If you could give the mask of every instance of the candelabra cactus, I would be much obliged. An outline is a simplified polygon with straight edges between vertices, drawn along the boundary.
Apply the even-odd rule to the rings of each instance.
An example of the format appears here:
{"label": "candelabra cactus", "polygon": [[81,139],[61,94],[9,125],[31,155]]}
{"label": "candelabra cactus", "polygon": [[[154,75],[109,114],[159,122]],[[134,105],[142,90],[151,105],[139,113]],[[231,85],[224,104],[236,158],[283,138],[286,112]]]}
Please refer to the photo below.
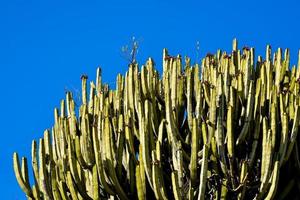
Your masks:
{"label": "candelabra cactus", "polygon": [[265,61],[260,55],[255,62],[254,48],[238,49],[237,41],[234,39],[232,54],[219,51],[214,55],[208,54],[202,61],[201,66],[197,64],[192,66],[188,57],[183,64],[180,56],[174,57],[169,55],[166,49],[163,53],[163,71],[161,77],[155,67],[151,58],[139,69],[137,62],[131,63],[125,76],[117,75],[116,90],[109,89],[108,85],[101,83],[101,68],[97,70],[96,83],[90,82],[88,99],[87,76],[82,76],[82,104],[76,118],[75,105],[71,92],[66,94],[66,100],[62,100],[60,110],[54,109],[55,123],[51,130],[46,130],[38,145],[36,141],[32,141],[32,164],[34,185],[29,183],[27,159],[23,157],[21,165],[17,153],[13,155],[14,169],[18,183],[29,199],[88,199],[177,199],[283,199],[296,192],[300,193],[300,166],[298,145],[300,90],[300,58],[297,66],[290,67],[290,53],[286,49],[283,57],[281,48],[271,56],[271,47],[267,45]]}

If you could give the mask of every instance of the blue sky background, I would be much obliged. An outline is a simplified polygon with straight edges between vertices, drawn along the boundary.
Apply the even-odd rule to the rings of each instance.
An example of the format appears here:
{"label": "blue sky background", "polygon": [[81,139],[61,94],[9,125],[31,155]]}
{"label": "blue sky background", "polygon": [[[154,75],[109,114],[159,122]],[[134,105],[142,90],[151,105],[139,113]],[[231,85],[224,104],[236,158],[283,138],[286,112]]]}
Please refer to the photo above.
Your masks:
{"label": "blue sky background", "polygon": [[51,127],[53,123],[53,108],[59,106],[60,99],[64,98],[66,88],[72,91],[80,90],[80,74],[89,74],[90,80],[94,80],[96,67],[101,66],[103,70],[103,79],[114,87],[115,78],[118,72],[124,74],[127,68],[126,60],[120,56],[120,48],[129,43],[134,35],[140,42],[138,58],[139,63],[143,63],[149,55],[154,58],[159,69],[161,69],[162,49],[166,46],[171,54],[190,55],[195,61],[196,55],[196,41],[200,42],[200,55],[204,56],[208,52],[215,52],[219,48],[230,51],[233,37],[237,37],[241,48],[244,45],[256,47],[256,55],[264,54],[266,45],[271,44],[274,51],[278,46],[291,49],[292,64],[297,62],[297,52],[300,47],[300,4],[296,1],[262,1],[209,1],[168,1],[164,0],[156,1],[66,1],[0,0],[0,103],[1,107],[0,116],[0,185],[1,199],[25,199],[24,195],[17,183],[13,173],[12,162],[12,155],[14,151],[19,152],[20,156],[28,156],[30,163],[31,141],[42,136],[44,129]]}

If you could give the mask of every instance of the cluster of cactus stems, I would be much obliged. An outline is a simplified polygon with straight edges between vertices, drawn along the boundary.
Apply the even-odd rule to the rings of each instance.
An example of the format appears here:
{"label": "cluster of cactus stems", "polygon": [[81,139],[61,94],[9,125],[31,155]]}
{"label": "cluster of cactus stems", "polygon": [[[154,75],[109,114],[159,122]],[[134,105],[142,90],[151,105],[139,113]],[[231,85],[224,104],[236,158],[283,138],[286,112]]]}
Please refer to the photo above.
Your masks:
{"label": "cluster of cactus stems", "polygon": [[18,182],[28,199],[82,200],[97,199],[160,199],[164,200],[169,199],[282,199],[296,197],[290,194],[300,193],[300,182],[299,137],[297,137],[300,117],[300,59],[298,65],[290,67],[290,56],[288,48],[283,52],[280,48],[272,55],[270,45],[266,49],[265,61],[260,55],[255,61],[254,49],[246,47],[239,51],[236,39],[234,40],[231,54],[218,50],[215,55],[209,54],[204,57],[200,65],[191,65],[190,59],[186,57],[183,64],[181,56],[170,56],[165,48],[163,52],[163,71],[161,77],[155,68],[153,60],[149,58],[140,69],[136,62],[130,64],[125,76],[118,74],[116,82],[116,89],[110,89],[108,85],[102,83],[101,68],[97,69],[96,82],[91,82],[87,88],[87,76],[82,76],[82,103],[77,113],[71,92],[66,94],[66,100],[62,100],[60,109],[55,109],[54,114],[55,123],[51,130],[46,130],[38,145],[36,141],[32,141],[32,164],[34,185],[29,182],[27,159],[23,157],[20,164],[17,152],[13,156],[14,171]]}

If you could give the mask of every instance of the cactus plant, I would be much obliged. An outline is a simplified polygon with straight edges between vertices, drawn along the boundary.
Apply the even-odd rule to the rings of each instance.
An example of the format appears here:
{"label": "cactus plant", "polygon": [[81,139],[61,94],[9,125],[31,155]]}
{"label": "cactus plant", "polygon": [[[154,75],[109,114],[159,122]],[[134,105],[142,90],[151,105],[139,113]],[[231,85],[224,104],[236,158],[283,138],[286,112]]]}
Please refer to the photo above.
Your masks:
{"label": "cactus plant", "polygon": [[271,56],[271,47],[267,45],[265,61],[260,55],[255,61],[254,49],[245,47],[239,51],[236,39],[231,54],[219,50],[215,55],[208,54],[202,59],[202,63],[193,65],[187,56],[183,64],[181,56],[169,56],[167,49],[163,50],[163,66],[162,77],[157,70],[151,57],[140,69],[136,61],[131,63],[125,76],[117,75],[116,89],[110,89],[108,85],[102,83],[101,68],[97,68],[96,83],[90,82],[88,97],[87,76],[82,76],[82,104],[76,117],[75,104],[71,93],[66,93],[66,100],[62,100],[60,108],[54,110],[55,122],[51,130],[46,130],[38,145],[36,141],[32,141],[32,164],[34,184],[29,182],[27,159],[23,157],[20,162],[17,152],[13,156],[13,164],[17,181],[28,199],[57,199],[61,200],[80,199],[177,199],[284,199],[293,196],[289,195],[300,191],[299,136],[298,138],[300,115],[299,107],[300,101],[300,58],[298,65],[290,67],[289,49],[285,51],[283,56],[280,48]]}

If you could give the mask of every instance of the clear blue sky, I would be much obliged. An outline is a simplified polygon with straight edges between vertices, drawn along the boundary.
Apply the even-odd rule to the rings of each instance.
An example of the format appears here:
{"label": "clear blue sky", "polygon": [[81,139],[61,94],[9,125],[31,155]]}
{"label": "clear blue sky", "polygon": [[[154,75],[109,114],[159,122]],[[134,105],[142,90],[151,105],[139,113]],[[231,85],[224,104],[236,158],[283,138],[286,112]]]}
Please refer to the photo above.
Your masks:
{"label": "clear blue sky", "polygon": [[241,48],[245,45],[256,47],[256,54],[264,54],[266,44],[271,44],[274,51],[277,47],[290,48],[293,63],[297,62],[297,52],[300,47],[300,4],[296,1],[262,1],[209,1],[167,1],[163,0],[157,1],[66,1],[0,0],[0,57],[1,91],[0,103],[1,107],[0,122],[1,132],[0,149],[0,185],[1,199],[25,199],[14,177],[12,165],[12,155],[14,151],[19,152],[20,156],[28,156],[30,163],[31,141],[42,136],[44,129],[51,127],[53,123],[53,110],[64,96],[66,88],[75,91],[80,88],[80,74],[88,74],[90,79],[94,79],[96,67],[100,65],[103,69],[103,79],[112,85],[118,72],[124,73],[127,67],[126,62],[120,55],[121,47],[129,43],[132,36],[140,40],[140,47],[138,57],[139,63],[143,63],[149,55],[155,59],[157,65],[161,70],[162,49],[166,46],[171,54],[189,55],[194,59],[196,54],[196,41],[200,42],[200,55],[210,52],[214,52],[219,48],[230,51],[232,39],[237,36]]}

